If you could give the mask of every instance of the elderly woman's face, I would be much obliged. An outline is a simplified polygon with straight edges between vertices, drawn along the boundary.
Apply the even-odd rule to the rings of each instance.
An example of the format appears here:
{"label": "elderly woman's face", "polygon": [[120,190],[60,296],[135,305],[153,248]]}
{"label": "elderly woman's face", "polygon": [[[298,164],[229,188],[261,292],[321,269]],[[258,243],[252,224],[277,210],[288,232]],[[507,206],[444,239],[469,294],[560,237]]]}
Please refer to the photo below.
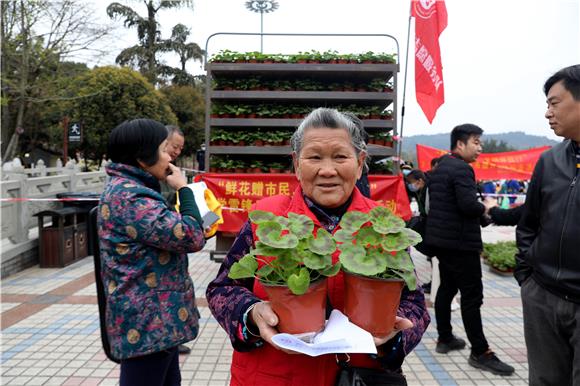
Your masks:
{"label": "elderly woman's face", "polygon": [[350,137],[346,129],[315,128],[305,130],[302,149],[299,155],[293,154],[293,160],[297,177],[305,194],[323,207],[334,208],[344,204],[350,196],[358,179],[361,175],[365,154],[361,153],[357,156]]}

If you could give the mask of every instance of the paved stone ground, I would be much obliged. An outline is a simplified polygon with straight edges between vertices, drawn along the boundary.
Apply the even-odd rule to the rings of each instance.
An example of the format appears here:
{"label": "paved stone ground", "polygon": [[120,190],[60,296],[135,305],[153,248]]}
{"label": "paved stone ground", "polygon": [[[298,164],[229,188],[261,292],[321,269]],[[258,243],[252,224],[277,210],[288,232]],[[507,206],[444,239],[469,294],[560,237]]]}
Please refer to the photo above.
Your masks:
{"label": "paved stone ground", "polygon": [[[88,258],[62,269],[42,269],[34,267],[5,279],[1,284],[1,385],[118,385],[119,366],[107,360],[101,348],[92,259]],[[435,353],[436,331],[432,307],[433,321],[418,347],[408,357],[404,365],[409,385],[527,385],[527,365],[522,323],[522,311],[518,286],[513,278],[492,274],[483,265],[484,291],[484,303],[482,314],[486,336],[499,357],[515,367],[517,372],[511,377],[501,377],[472,368],[467,363],[469,349],[444,355]],[[211,241],[205,249],[190,256],[190,271],[194,281],[202,315],[199,339],[188,344],[192,349],[192,354],[180,356],[183,385],[228,385],[232,350],[226,335],[211,315],[203,298],[207,284],[217,273],[219,265],[209,260],[209,250],[214,247]],[[514,227],[489,227],[482,232],[485,242],[514,239]],[[415,252],[413,256],[421,279],[429,281],[430,267],[422,255]],[[460,312],[453,312],[453,327],[456,334],[465,338]]]}

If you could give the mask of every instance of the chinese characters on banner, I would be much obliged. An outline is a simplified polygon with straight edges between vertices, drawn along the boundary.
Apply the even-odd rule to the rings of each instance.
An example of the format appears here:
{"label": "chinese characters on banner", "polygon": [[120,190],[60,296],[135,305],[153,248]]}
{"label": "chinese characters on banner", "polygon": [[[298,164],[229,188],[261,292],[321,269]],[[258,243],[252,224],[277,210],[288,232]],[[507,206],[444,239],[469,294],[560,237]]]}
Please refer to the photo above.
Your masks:
{"label": "chinese characters on banner", "polygon": [[444,0],[412,0],[411,7],[411,14],[415,19],[415,77],[416,99],[428,120],[431,124],[438,109],[444,102],[444,90],[440,50],[438,38],[447,25],[447,13]]}
{"label": "chinese characters on banner", "polygon": [[[223,210],[224,224],[220,224],[219,231],[237,233],[247,220],[248,212],[253,204],[262,198],[281,194],[291,196],[299,184],[293,174],[221,174],[207,173],[202,175],[202,179],[220,202]],[[370,175],[369,180],[372,198],[393,211],[398,215],[406,219],[410,218],[411,214],[409,203],[402,178],[398,176],[378,176]]]}
{"label": "chinese characters on banner", "polygon": [[[473,168],[477,180],[494,180],[505,179],[528,180],[530,179],[534,168],[541,154],[550,148],[550,146],[546,146],[519,151],[496,153],[481,153],[476,162],[470,164]],[[417,144],[416,146],[419,169],[425,171],[430,170],[430,163],[432,159],[448,153],[447,151]]]}

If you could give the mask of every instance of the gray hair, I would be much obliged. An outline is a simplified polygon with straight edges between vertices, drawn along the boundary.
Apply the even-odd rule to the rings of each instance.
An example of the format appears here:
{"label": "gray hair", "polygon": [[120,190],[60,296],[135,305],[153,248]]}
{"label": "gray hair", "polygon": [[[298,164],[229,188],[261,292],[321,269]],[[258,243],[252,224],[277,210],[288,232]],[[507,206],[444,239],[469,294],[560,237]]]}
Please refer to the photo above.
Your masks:
{"label": "gray hair", "polygon": [[184,133],[183,132],[178,126],[172,125],[167,125],[165,126],[168,132],[168,138],[170,138],[173,134],[177,134],[183,137],[185,137]]}
{"label": "gray hair", "polygon": [[364,129],[356,123],[347,115],[335,109],[325,108],[317,108],[307,115],[292,136],[291,141],[292,149],[298,156],[302,150],[304,139],[304,134],[307,129],[325,128],[340,129],[346,129],[351,139],[351,143],[357,156],[362,152],[366,153],[367,149],[364,136]]}

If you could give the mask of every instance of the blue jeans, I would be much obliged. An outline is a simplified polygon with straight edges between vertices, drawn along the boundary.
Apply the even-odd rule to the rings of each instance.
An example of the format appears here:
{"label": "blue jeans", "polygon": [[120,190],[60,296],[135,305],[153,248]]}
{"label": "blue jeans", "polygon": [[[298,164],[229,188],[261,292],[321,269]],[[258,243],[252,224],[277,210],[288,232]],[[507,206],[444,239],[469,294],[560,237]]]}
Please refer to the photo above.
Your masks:
{"label": "blue jeans", "polygon": [[177,386],[181,385],[181,378],[179,366],[178,347],[168,349],[155,353],[138,357],[127,359],[121,361],[120,386],[136,386],[140,385],[157,386]]}

